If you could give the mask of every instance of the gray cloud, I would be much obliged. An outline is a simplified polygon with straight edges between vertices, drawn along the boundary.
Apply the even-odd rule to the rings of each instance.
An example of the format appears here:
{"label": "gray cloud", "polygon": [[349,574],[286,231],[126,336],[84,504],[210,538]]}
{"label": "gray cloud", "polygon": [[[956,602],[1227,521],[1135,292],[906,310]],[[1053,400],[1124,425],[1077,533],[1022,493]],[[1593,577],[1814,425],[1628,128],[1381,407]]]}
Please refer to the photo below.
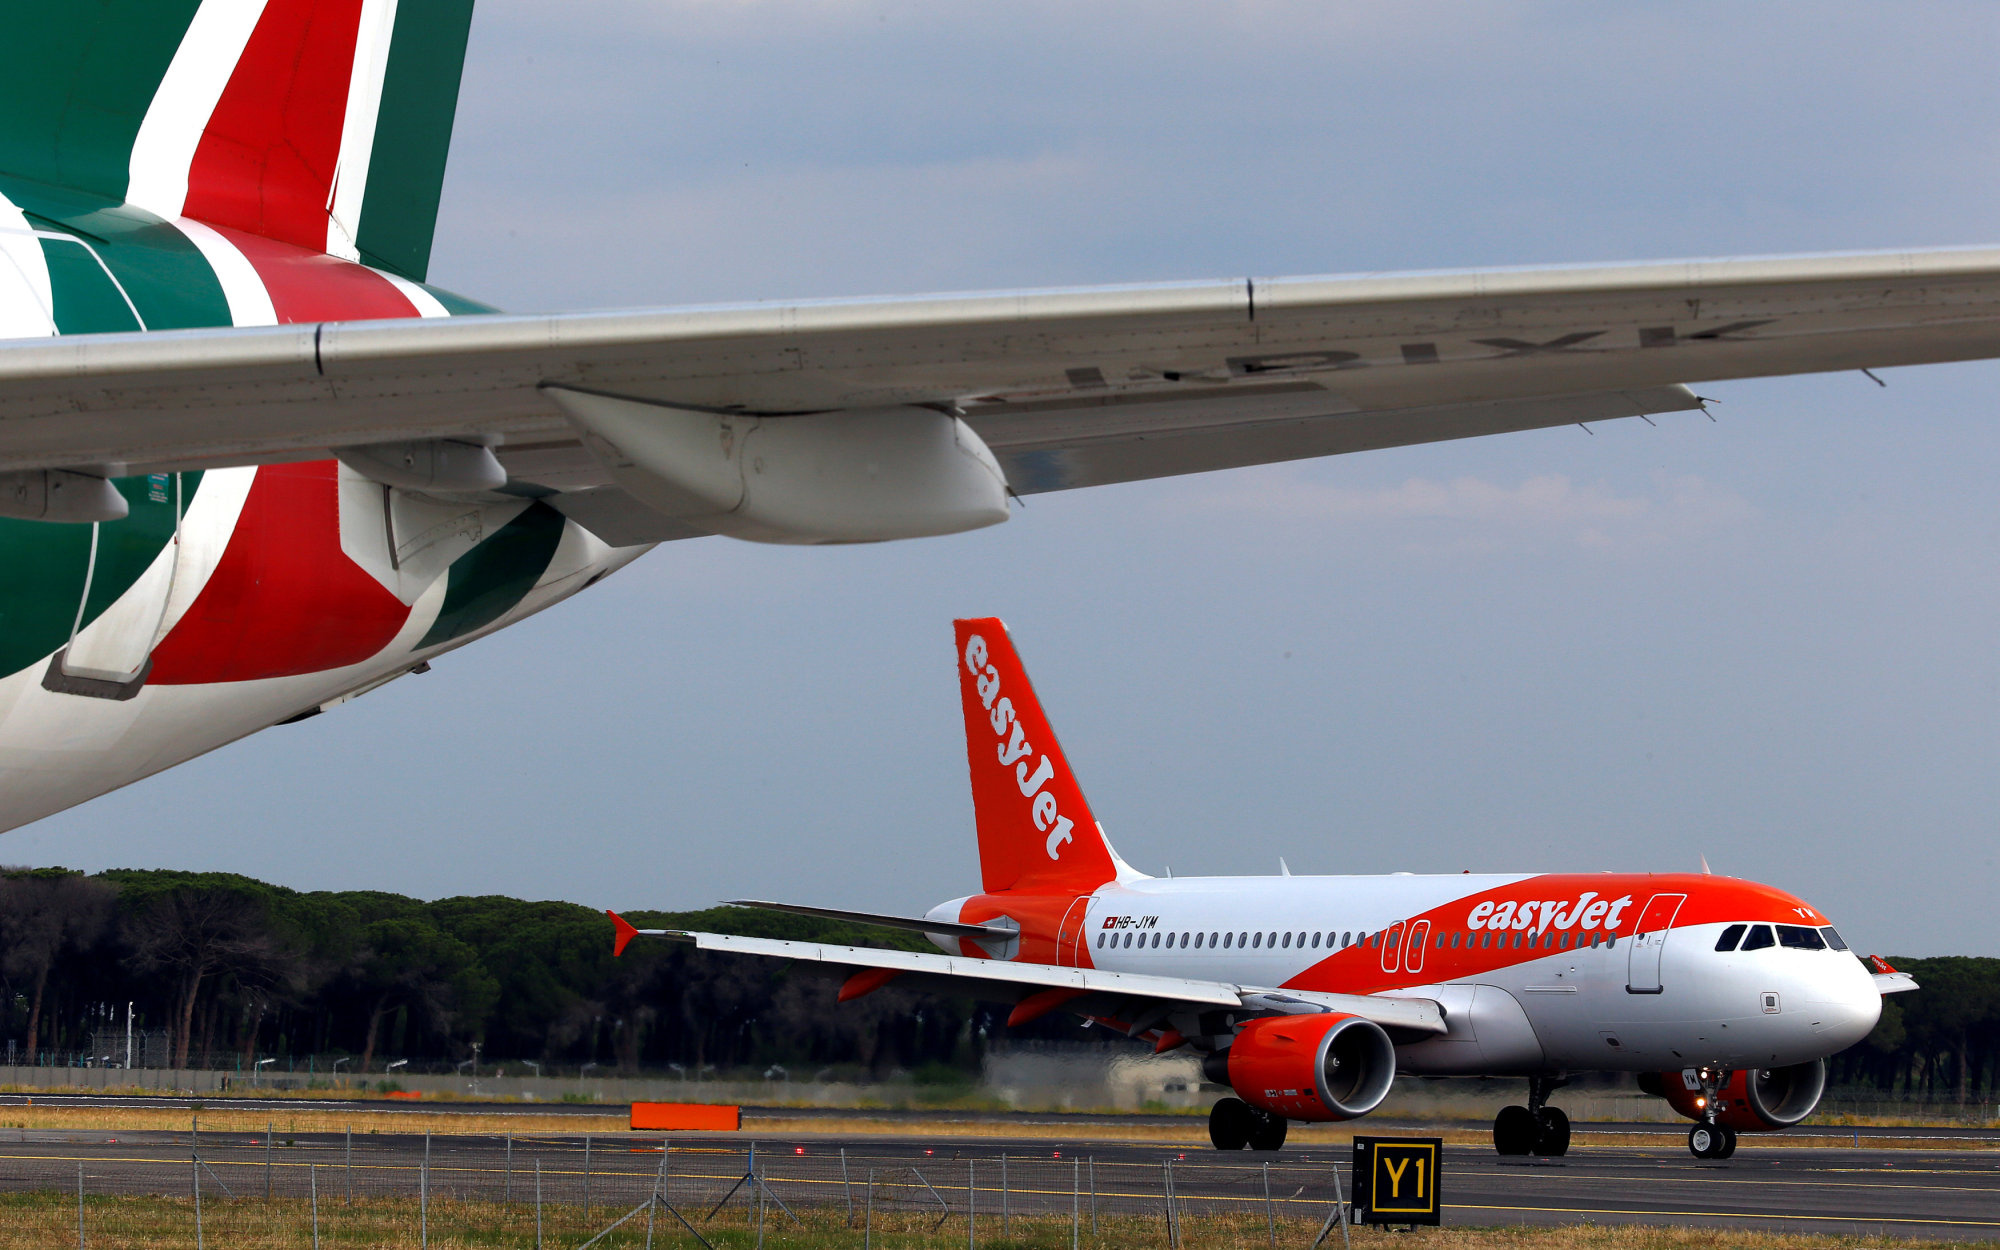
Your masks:
{"label": "gray cloud", "polygon": [[[882,908],[921,907],[969,888],[975,868],[948,638],[951,615],[1001,613],[1012,625],[1100,818],[1135,864],[1184,872],[1394,870],[1692,868],[1698,860],[1802,892],[1872,950],[2000,953],[1992,929],[2000,660],[1997,366],[1889,371],[1886,392],[1855,375],[1708,386],[1718,417],[1623,422],[1039,498],[999,530],[926,543],[808,552],[707,540],[668,546],[585,596],[325,717],[272,732],[8,838],[10,860],[235,868],[294,884],[561,896],[616,906],[679,905],[750,894]],[[1988,5],[1587,5],[523,3],[482,0],[434,276],[510,308],[570,307],[1265,274],[1983,242],[1995,236],[1999,20]]]}

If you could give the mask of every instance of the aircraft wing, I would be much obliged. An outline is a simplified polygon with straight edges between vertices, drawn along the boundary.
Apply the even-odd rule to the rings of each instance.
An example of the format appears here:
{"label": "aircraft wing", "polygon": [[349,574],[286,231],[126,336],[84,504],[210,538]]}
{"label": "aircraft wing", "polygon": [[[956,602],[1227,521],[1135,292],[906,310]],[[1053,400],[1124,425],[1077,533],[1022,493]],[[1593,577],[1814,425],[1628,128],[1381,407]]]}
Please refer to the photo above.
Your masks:
{"label": "aircraft wing", "polygon": [[1898,971],[1881,955],[1862,956],[1862,961],[1869,969],[1874,983],[1880,994],[1885,995],[1919,989],[1918,985],[1910,974]]}
{"label": "aircraft wing", "polygon": [[858,970],[872,969],[939,982],[945,990],[976,990],[1001,997],[1019,997],[1043,991],[1074,991],[1076,1006],[1090,998],[1106,1004],[1235,1008],[1259,1014],[1335,1011],[1367,1018],[1386,1028],[1415,1036],[1446,1033],[1442,1007],[1433,1000],[1322,993],[1163,976],[997,960],[675,930],[636,932],[693,942],[699,949],[784,959]]}
{"label": "aircraft wing", "polygon": [[2000,250],[1983,249],[1578,267],[1245,280],[1007,293],[527,316],[503,315],[73,336],[0,342],[0,470],[121,465],[136,473],[318,456],[335,446],[478,434],[502,440],[501,457],[516,479],[579,492],[608,483],[545,388],[553,386],[698,410],[774,415],[922,405],[960,412],[992,449],[1015,492],[1028,493],[1699,407],[1688,382],[2000,356]]}

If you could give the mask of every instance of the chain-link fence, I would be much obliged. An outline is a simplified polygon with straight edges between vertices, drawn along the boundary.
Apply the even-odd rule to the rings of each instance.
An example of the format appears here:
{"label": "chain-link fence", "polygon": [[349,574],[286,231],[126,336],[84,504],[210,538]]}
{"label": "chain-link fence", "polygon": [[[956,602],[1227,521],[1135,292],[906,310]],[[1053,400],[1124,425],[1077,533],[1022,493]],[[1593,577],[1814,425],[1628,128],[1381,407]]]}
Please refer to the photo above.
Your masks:
{"label": "chain-link fence", "polygon": [[968,1245],[1034,1230],[1085,1247],[1150,1241],[1174,1249],[1214,1241],[1242,1244],[1248,1231],[1272,1245],[1315,1245],[1337,1231],[1347,1150],[1277,1161],[1171,1152],[1149,1159],[1058,1153],[1009,1154],[902,1147],[684,1145],[628,1136],[259,1134],[198,1132],[9,1143],[0,1190],[75,1190],[84,1197],[156,1195],[175,1200],[196,1224],[222,1204],[267,1203],[336,1221],[344,1208],[413,1203],[426,1240],[433,1212],[449,1207],[455,1225],[479,1224],[484,1209],[495,1227],[525,1227],[530,1208],[538,1244],[574,1246],[622,1220],[615,1244],[654,1224],[663,1238],[701,1239],[721,1229],[751,1230],[783,1241],[838,1229],[869,1237],[894,1228],[898,1240]]}

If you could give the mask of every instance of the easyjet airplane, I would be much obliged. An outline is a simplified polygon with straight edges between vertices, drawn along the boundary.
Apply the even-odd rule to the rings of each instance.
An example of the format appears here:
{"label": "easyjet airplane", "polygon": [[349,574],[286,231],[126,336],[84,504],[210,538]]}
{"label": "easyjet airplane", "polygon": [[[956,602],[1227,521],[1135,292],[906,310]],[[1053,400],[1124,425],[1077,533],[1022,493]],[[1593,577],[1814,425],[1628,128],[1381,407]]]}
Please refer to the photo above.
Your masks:
{"label": "easyjet airplane", "polygon": [[1063,1009],[1168,1050],[1191,1046],[1210,1080],[1235,1090],[1210,1111],[1210,1138],[1219,1149],[1280,1148],[1289,1122],[1350,1120],[1377,1108],[1397,1075],[1527,1077],[1529,1098],[1498,1113],[1492,1135],[1500,1154],[1563,1155],[1569,1146],[1569,1119],[1547,1100],[1576,1071],[1627,1072],[1694,1121],[1688,1145],[1697,1158],[1729,1157],[1740,1133],[1785,1129],[1812,1113],[1826,1084],[1826,1057],[1865,1038],[1879,1018],[1882,994],[1916,988],[1879,958],[1863,963],[1812,905],[1773,887],[1707,874],[1530,874],[1154,878],[1130,868],[1112,848],[1086,802],[1000,620],[958,620],[957,649],[983,889],[910,918],[743,900],[743,905],[919,930],[948,953],[939,955],[633,927],[613,913],[618,953],[638,933],[690,940],[703,949],[803,961],[846,977],[837,997],[845,1002],[900,978],[906,984],[1015,1000],[1009,1026]]}
{"label": "easyjet airplane", "polygon": [[1978,358],[2000,354],[2000,251],[1952,251],[1333,278],[1241,279],[1148,286],[510,317],[425,283],[472,0],[93,0],[9,4],[0,52],[0,828],[55,812],[261,729],[328,710],[585,588],[662,542],[716,535],[761,542],[838,543],[948,534],[1004,521],[1011,496],[1328,454],[1699,408],[1687,381]]}

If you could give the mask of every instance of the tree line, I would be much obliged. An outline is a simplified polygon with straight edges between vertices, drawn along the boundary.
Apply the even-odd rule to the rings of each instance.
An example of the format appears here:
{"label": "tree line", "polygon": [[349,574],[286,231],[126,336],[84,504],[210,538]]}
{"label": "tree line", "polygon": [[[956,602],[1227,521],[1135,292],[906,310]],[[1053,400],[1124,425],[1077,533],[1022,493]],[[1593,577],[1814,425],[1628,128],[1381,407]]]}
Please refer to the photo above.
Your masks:
{"label": "tree line", "polygon": [[[640,941],[612,958],[612,926],[604,913],[580,905],[489,896],[424,901],[378,891],[296,891],[233,874],[119,870],[92,875],[59,869],[0,869],[0,992],[5,994],[4,1034],[20,1063],[85,1051],[93,1037],[121,1036],[128,1002],[140,1032],[165,1031],[169,1066],[248,1067],[259,1056],[350,1056],[347,1072],[380,1072],[392,1057],[415,1068],[465,1060],[478,1042],[481,1063],[519,1061],[623,1070],[846,1066],[860,1075],[941,1064],[976,1070],[981,1036],[996,1032],[1006,1008],[911,993],[892,985],[834,1010],[835,980],[764,961],[702,953],[683,943]],[[736,908],[628,914],[641,927],[697,929],[797,940],[930,949],[919,935]]]}
{"label": "tree line", "polygon": [[[1009,1005],[888,988],[836,1007],[837,982],[806,966],[700,952],[683,943],[638,941],[616,960],[605,914],[571,903],[483,896],[424,901],[378,891],[296,891],[233,874],[120,870],[91,875],[60,869],[0,869],[0,991],[5,997],[4,1035],[24,1063],[83,1051],[92,1036],[121,1030],[129,1001],[139,1030],[165,1033],[170,1066],[247,1066],[260,1056],[349,1056],[349,1071],[380,1072],[391,1057],[423,1065],[463,1061],[478,1043],[481,1061],[640,1070],[842,1069],[854,1077],[945,1065],[975,1071],[987,1037],[1077,1037],[1077,1022],[1055,1013],[1022,1030],[1002,1028]],[[1924,988],[1888,998],[1875,1032],[1833,1061],[1834,1084],[1935,1101],[1993,1096],[2000,1074],[2000,958],[1894,959]],[[691,913],[633,912],[640,927],[683,928],[833,943],[931,949],[920,935],[776,913],[720,907]]]}

